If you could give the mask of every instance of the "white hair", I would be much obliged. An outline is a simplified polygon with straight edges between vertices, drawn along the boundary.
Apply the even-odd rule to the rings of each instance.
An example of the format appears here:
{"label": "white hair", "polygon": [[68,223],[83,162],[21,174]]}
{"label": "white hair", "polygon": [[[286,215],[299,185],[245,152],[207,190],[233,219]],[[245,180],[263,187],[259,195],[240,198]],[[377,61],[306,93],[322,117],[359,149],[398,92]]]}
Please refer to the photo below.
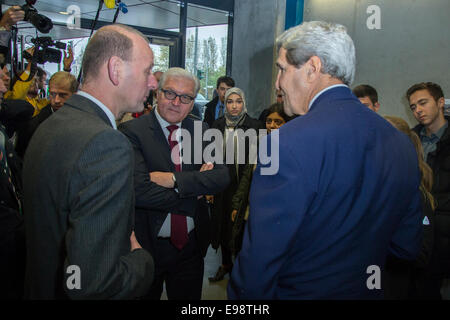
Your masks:
{"label": "white hair", "polygon": [[195,83],[195,96],[196,96],[200,88],[200,84],[198,78],[186,70],[182,68],[176,67],[174,67],[169,69],[165,72],[162,75],[157,88],[161,89],[164,87],[166,80],[170,77],[178,77],[185,78],[191,80]]}
{"label": "white hair", "polygon": [[348,34],[345,26],[337,24],[321,21],[313,21],[309,22],[305,22],[300,25],[291,28],[287,30],[277,38],[277,47],[286,49],[286,58],[289,64],[300,67],[313,56],[319,57],[323,65],[322,72],[340,80],[347,85],[350,86],[354,79],[355,69],[355,50],[353,42]]}

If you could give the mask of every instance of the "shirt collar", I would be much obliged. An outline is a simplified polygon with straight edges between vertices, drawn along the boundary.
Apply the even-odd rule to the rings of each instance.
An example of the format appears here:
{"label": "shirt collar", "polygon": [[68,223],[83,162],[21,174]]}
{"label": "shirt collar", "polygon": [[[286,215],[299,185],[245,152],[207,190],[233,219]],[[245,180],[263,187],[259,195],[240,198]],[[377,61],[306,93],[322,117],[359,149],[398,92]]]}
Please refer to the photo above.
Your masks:
{"label": "shirt collar", "polygon": [[[158,107],[156,107],[155,110],[155,115],[162,128],[166,129],[167,127],[171,125],[172,124],[166,121],[166,120],[162,118],[158,111]],[[181,125],[181,122],[176,123],[176,124],[180,129]]]}
{"label": "shirt collar", "polygon": [[435,133],[433,133],[428,137],[427,135],[426,128],[424,125],[420,132],[420,136],[424,138],[426,137],[426,138],[430,139],[437,138],[437,140],[440,140],[448,126],[448,121],[446,121],[444,125]]}
{"label": "shirt collar", "polygon": [[316,94],[310,102],[308,107],[308,111],[310,109],[312,105],[319,96],[325,92],[331,89],[338,87],[348,87],[347,85],[343,84],[337,84],[328,87],[320,91],[320,92]]}
{"label": "shirt collar", "polygon": [[109,108],[107,107],[100,101],[91,95],[86,92],[82,91],[78,91],[77,94],[82,96],[90,100],[99,106],[105,113],[110,121],[113,128],[117,130],[117,126],[115,121],[115,117]]}

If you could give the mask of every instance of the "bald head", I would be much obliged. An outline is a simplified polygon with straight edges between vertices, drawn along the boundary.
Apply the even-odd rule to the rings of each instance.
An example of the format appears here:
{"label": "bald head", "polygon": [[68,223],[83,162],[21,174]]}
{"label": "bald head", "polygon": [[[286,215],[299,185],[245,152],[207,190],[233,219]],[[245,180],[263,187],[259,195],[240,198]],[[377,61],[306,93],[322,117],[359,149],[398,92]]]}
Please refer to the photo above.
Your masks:
{"label": "bald head", "polygon": [[132,57],[133,43],[134,40],[148,42],[147,38],[140,32],[127,26],[119,24],[113,24],[100,28],[89,41],[84,53],[82,64],[83,76],[83,84],[94,79],[100,74],[99,70],[111,57],[116,56],[125,61],[129,61]]}

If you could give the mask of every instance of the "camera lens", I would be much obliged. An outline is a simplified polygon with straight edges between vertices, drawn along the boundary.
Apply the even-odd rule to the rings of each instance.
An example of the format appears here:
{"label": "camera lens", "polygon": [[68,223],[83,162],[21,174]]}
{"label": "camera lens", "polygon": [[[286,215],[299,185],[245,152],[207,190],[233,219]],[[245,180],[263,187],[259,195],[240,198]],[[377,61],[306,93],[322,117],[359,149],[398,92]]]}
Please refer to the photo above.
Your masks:
{"label": "camera lens", "polygon": [[53,24],[51,20],[47,17],[39,14],[38,13],[30,12],[29,19],[30,23],[31,23],[42,33],[47,33],[53,28]]}

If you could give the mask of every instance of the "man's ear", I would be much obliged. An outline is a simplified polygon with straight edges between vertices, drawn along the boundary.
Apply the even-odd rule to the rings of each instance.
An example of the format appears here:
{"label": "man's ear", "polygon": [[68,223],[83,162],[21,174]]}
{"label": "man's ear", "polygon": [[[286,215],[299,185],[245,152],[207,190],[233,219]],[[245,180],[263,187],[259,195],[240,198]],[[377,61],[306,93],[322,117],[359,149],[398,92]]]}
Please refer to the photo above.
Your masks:
{"label": "man's ear", "polygon": [[378,112],[378,111],[380,107],[380,106],[379,102],[377,102],[373,104],[375,111]]}
{"label": "man's ear", "polygon": [[439,98],[437,102],[438,108],[442,109],[443,110],[445,105],[445,101],[444,97],[440,97],[442,98]]}
{"label": "man's ear", "polygon": [[110,80],[113,84],[114,86],[118,86],[120,81],[121,74],[123,63],[122,59],[116,56],[112,56],[107,62],[108,74]]}
{"label": "man's ear", "polygon": [[314,80],[320,75],[322,67],[322,63],[319,57],[315,56],[312,56],[306,63],[308,80],[309,79]]}

